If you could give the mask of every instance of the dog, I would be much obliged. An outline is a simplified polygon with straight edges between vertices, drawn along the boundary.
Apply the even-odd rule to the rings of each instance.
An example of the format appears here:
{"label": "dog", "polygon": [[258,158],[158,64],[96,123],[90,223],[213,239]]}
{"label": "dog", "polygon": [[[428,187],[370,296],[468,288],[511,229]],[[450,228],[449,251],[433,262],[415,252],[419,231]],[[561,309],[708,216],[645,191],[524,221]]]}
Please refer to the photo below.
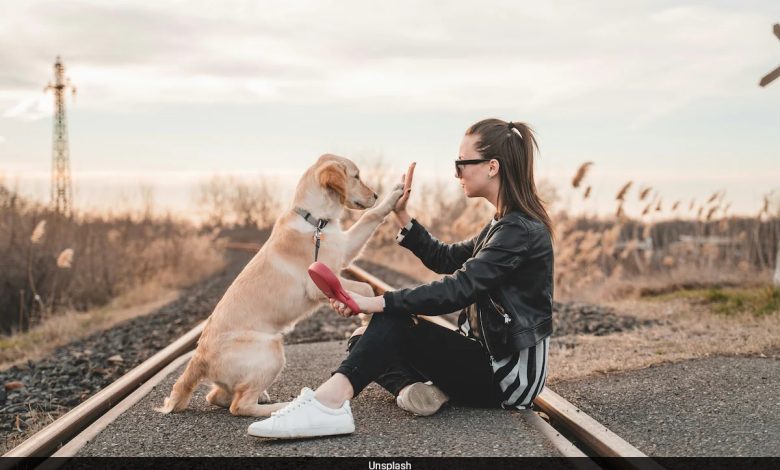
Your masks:
{"label": "dog", "polygon": [[[207,396],[208,403],[229,409],[232,415],[265,417],[288,403],[271,403],[267,390],[277,378],[285,365],[283,334],[292,330],[297,322],[314,312],[326,298],[309,277],[306,269],[314,261],[316,249],[318,259],[337,273],[358,256],[375,230],[392,210],[403,192],[403,185],[396,185],[377,206],[378,195],[361,180],[358,167],[348,159],[327,153],[321,156],[302,176],[297,186],[292,205],[275,223],[269,239],[234,280],[208,319],[198,342],[197,349],[161,407],[155,410],[164,413],[185,410],[196,387],[204,378],[214,384]],[[367,284],[338,277],[344,288],[365,296],[374,296],[373,288]],[[346,231],[342,230],[339,220],[345,208],[364,210],[359,219]],[[317,226],[321,227],[319,248],[316,247]]]}

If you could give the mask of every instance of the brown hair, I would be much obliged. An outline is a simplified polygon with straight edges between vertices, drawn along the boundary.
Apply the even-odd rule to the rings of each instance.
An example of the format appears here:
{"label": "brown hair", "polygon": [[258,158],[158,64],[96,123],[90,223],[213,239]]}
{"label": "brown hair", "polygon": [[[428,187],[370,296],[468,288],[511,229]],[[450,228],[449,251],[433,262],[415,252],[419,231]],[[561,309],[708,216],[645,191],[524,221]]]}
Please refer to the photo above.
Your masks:
{"label": "brown hair", "polygon": [[533,170],[534,164],[534,146],[538,150],[538,145],[530,127],[522,122],[508,122],[498,119],[485,119],[474,124],[466,131],[466,135],[478,135],[476,147],[483,159],[497,159],[500,163],[499,173],[500,177],[500,186],[497,207],[497,216],[502,217],[510,210],[516,209],[537,220],[546,226],[549,232],[553,233],[552,222],[536,189]]}

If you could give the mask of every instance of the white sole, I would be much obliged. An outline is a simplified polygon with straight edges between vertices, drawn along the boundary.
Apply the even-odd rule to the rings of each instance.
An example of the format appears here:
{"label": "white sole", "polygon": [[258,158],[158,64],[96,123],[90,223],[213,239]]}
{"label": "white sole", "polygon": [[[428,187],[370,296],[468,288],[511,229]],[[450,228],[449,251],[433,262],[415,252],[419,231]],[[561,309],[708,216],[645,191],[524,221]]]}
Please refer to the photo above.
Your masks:
{"label": "white sole", "polygon": [[325,427],[313,427],[291,431],[277,430],[270,432],[254,432],[250,429],[248,430],[248,434],[254,437],[281,438],[294,438],[317,437],[350,434],[355,430],[354,425],[349,426],[348,425],[336,427],[331,426]]}

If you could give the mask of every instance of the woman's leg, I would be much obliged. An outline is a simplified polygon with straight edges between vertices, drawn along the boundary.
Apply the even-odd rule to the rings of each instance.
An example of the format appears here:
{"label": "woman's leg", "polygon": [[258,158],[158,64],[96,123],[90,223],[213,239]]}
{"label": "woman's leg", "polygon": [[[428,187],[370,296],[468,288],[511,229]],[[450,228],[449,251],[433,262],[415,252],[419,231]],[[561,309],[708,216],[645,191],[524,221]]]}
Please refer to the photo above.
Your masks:
{"label": "woman's leg", "polygon": [[458,333],[427,321],[414,319],[408,315],[395,315],[375,314],[360,340],[354,343],[349,355],[334,373],[333,377],[318,389],[318,398],[327,401],[332,406],[340,405],[338,383],[343,386],[345,377],[352,387],[351,395],[356,396],[372,381],[383,380],[383,386],[396,395],[403,387],[420,379],[432,381],[457,402],[472,406],[496,406],[499,402],[492,378],[492,369],[488,355],[478,343]]}
{"label": "woman's leg", "polygon": [[353,396],[357,396],[367,385],[386,372],[392,365],[401,363],[402,359],[400,352],[403,348],[408,334],[415,324],[410,315],[402,315],[377,313],[373,316],[360,340],[352,345],[349,355],[333,373],[333,375],[340,374],[346,377],[352,385],[353,391]]}
{"label": "woman's leg", "polygon": [[489,355],[485,349],[476,341],[468,338],[459,333],[433,323],[423,320],[412,330],[402,354],[403,362],[437,386],[448,395],[454,404],[477,407],[500,407],[500,395],[493,379],[493,371]]}
{"label": "woman's leg", "polygon": [[[388,368],[373,381],[381,386],[390,393],[397,397],[402,389],[409,385],[419,382],[424,382],[430,379],[423,376],[404,361],[394,363],[390,364]],[[360,327],[349,339],[347,345],[347,352],[351,352],[355,344],[361,339],[366,327]]]}

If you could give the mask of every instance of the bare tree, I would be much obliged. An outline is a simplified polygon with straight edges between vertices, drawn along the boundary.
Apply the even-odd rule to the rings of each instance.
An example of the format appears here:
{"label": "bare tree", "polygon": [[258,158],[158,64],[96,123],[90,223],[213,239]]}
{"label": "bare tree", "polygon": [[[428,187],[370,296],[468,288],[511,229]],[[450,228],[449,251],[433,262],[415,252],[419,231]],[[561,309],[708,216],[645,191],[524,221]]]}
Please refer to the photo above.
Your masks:
{"label": "bare tree", "polygon": [[273,223],[278,207],[278,202],[275,196],[275,186],[264,176],[252,182],[240,180],[231,177],[228,182],[232,187],[229,197],[234,214],[236,222],[245,227],[257,226],[264,227]]}
{"label": "bare tree", "polygon": [[196,200],[206,217],[206,224],[213,226],[224,226],[228,224],[236,224],[246,227],[257,226],[264,227],[273,223],[278,212],[279,204],[276,185],[264,176],[250,181],[232,176],[223,176],[215,175],[209,179],[201,182],[197,189]]}
{"label": "bare tree", "polygon": [[139,191],[141,202],[141,215],[143,220],[150,220],[154,217],[155,195],[155,191],[153,186],[148,183],[140,183],[139,187]]}
{"label": "bare tree", "polygon": [[200,207],[202,212],[206,215],[206,224],[213,226],[224,226],[229,209],[229,199],[227,189],[227,185],[224,178],[218,175],[214,175],[210,178],[200,182],[197,188],[196,201]]}

